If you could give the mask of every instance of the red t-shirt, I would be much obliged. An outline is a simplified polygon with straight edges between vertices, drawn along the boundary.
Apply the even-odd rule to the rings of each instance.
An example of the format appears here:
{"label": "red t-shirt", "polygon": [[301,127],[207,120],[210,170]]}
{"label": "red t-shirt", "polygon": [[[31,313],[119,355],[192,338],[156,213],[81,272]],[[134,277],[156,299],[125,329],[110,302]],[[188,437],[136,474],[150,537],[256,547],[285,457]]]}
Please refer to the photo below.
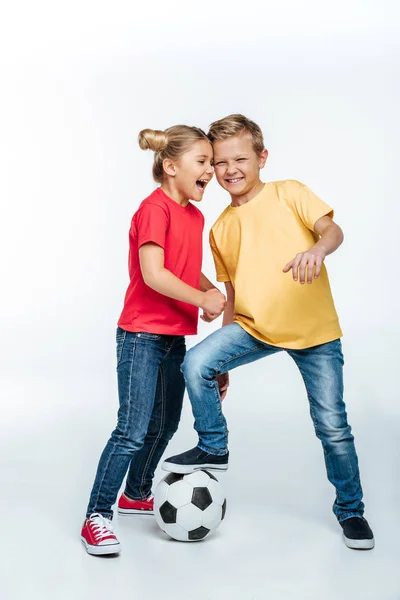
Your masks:
{"label": "red t-shirt", "polygon": [[202,235],[204,224],[204,216],[191,202],[184,208],[166,195],[159,187],[150,196],[143,201],[133,217],[129,234],[129,267],[130,283],[127,290],[123,310],[118,323],[122,329],[133,332],[143,332],[174,335],[188,335],[197,333],[198,319],[198,307],[170,298],[157,292],[145,284],[141,272],[139,260],[139,249],[144,243],[152,242],[163,248],[165,257],[164,266],[182,281],[199,290],[202,259]]}

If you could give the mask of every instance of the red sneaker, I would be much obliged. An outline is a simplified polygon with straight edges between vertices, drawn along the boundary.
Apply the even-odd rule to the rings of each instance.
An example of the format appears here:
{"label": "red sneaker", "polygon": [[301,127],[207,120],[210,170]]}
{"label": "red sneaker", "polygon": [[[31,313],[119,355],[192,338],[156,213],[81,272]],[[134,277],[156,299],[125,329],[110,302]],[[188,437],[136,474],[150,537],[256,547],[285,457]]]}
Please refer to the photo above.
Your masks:
{"label": "red sneaker", "polygon": [[118,514],[122,515],[143,514],[148,514],[153,515],[154,513],[153,507],[154,499],[152,495],[146,499],[141,501],[129,499],[125,494],[122,494],[119,499],[118,504]]}
{"label": "red sneaker", "polygon": [[111,521],[98,513],[94,513],[87,519],[86,519],[81,532],[81,539],[88,553],[94,555],[99,555],[114,554],[120,552],[121,546],[117,538],[113,532]]}

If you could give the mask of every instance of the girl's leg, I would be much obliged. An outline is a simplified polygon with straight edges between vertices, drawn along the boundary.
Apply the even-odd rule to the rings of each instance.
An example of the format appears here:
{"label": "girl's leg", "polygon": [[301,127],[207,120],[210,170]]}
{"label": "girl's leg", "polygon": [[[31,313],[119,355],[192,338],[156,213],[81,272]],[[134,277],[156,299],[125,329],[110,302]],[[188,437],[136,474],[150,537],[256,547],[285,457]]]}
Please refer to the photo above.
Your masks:
{"label": "girl's leg", "polygon": [[185,355],[185,341],[183,337],[173,337],[165,336],[170,343],[168,353],[166,357],[159,367],[156,397],[147,434],[142,448],[134,456],[131,462],[126,482],[125,495],[129,498],[135,500],[144,500],[151,495],[152,484],[155,470],[170,440],[177,429],[179,424],[185,387],[183,375],[180,369]]}
{"label": "girl's leg", "polygon": [[165,355],[164,345],[162,337],[152,334],[132,333],[117,329],[117,365],[119,400],[118,422],[101,456],[87,510],[87,517],[94,512],[99,513],[107,518],[112,518],[113,513],[112,508],[134,453],[142,447],[148,428],[154,404],[159,366]]}

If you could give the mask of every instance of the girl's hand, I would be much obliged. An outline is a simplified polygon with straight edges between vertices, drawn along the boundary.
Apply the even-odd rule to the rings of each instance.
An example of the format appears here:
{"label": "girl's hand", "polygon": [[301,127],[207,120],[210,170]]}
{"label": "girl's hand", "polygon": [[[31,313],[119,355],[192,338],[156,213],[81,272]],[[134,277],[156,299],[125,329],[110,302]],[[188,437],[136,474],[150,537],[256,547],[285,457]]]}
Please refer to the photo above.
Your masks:
{"label": "girl's hand", "polygon": [[220,291],[214,288],[203,293],[203,301],[200,307],[206,313],[210,314],[215,318],[219,316],[223,311],[225,307],[226,303],[226,299],[224,295]]}
{"label": "girl's hand", "polygon": [[311,284],[313,275],[314,267],[315,269],[314,278],[318,278],[321,270],[322,264],[326,257],[327,253],[322,247],[314,247],[308,251],[296,254],[298,255],[284,267],[283,272],[286,273],[292,269],[293,280],[296,281],[300,278],[300,283],[304,285],[306,278],[306,268],[307,270],[307,283]]}

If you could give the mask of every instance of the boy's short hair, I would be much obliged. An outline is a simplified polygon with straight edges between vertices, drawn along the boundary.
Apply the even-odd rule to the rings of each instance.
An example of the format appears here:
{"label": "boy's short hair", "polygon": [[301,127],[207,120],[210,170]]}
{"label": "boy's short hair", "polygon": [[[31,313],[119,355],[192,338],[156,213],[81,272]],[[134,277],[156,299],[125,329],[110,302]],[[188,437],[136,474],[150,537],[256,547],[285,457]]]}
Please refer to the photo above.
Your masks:
{"label": "boy's short hair", "polygon": [[251,136],[254,150],[258,155],[265,149],[262,131],[258,125],[243,115],[239,114],[232,114],[211,124],[209,129],[208,136],[211,142],[224,140],[229,138],[234,137],[246,132]]}

